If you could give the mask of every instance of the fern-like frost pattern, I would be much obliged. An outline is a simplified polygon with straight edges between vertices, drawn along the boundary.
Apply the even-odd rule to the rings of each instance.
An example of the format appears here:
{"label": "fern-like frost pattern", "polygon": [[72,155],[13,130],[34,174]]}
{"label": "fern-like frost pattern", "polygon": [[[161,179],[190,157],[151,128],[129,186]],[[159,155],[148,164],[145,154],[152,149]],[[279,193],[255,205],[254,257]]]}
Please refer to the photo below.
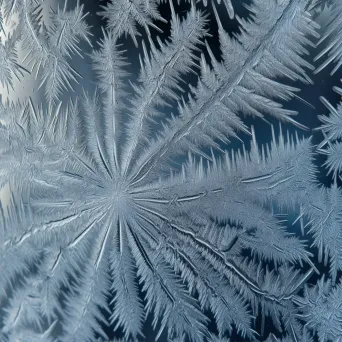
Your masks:
{"label": "fern-like frost pattern", "polygon": [[[97,15],[104,23],[98,38],[94,35],[85,3],[56,0],[54,8],[42,0],[1,0],[0,84],[8,94],[17,94],[21,83],[28,77],[36,83],[37,96],[1,99],[0,111],[0,341],[66,341],[102,341],[235,342],[240,341],[289,342],[342,341],[342,247],[342,151],[342,107],[321,95],[321,103],[327,111],[316,116],[321,123],[312,130],[289,104],[296,101],[307,103],[299,94],[300,88],[313,86],[317,74],[332,66],[331,76],[338,73],[342,62],[341,1],[285,0],[263,0],[243,1],[247,16],[240,15],[241,3],[233,0],[211,1],[113,0],[100,4]],[[81,58],[91,67],[91,85],[82,87],[84,77],[75,62]],[[133,59],[126,50],[138,55],[139,73],[137,77],[129,71]],[[323,9],[332,13],[323,28],[316,21]],[[321,184],[319,175],[322,171],[331,183]],[[227,28],[233,21],[239,29],[233,34]],[[266,141],[262,125],[266,125],[271,138]],[[342,95],[342,89],[335,85],[333,94]],[[216,47],[212,43],[212,30],[216,30]],[[316,111],[309,103],[307,111]],[[318,158],[326,160],[318,166]]]}

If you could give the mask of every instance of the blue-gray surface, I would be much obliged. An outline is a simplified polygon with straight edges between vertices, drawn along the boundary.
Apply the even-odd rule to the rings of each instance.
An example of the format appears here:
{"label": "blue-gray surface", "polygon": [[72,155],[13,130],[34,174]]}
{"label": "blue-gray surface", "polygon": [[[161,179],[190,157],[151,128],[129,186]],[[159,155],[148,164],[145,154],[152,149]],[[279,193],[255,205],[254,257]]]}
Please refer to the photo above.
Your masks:
{"label": "blue-gray surface", "polygon": [[342,341],[342,177],[342,115],[340,79],[342,74],[342,2],[338,0],[163,0],[113,0],[100,2],[52,0],[1,0],[0,80],[1,84],[0,131],[0,342],[83,342],[92,341],[149,342],[229,342],[251,341],[274,342]]}

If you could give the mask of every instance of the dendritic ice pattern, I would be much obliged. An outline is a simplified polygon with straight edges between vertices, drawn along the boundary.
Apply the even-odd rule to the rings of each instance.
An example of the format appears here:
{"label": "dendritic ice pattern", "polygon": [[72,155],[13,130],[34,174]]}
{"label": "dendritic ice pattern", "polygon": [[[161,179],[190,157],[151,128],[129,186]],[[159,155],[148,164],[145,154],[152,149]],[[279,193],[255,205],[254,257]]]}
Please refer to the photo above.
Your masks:
{"label": "dendritic ice pattern", "polygon": [[[0,112],[0,342],[93,342],[97,341],[148,342],[316,342],[342,342],[342,106],[339,102],[342,90],[337,83],[330,88],[331,98],[317,96],[323,112],[312,106],[310,97],[301,96],[301,89],[313,87],[319,75],[327,79],[342,74],[342,0],[110,0],[91,3],[85,0],[0,0],[0,79],[2,87]],[[317,125],[310,128],[308,116],[317,120]]]}

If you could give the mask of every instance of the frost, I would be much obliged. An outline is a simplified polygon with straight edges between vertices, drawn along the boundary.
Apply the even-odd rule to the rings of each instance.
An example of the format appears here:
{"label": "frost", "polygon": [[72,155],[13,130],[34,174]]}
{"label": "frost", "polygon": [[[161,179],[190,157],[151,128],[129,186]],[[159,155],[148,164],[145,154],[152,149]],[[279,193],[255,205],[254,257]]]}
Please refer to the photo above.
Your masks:
{"label": "frost", "polygon": [[[147,341],[146,326],[153,327],[155,339],[177,342],[294,341],[335,341],[342,337],[341,317],[342,219],[341,169],[342,109],[321,96],[322,102],[330,113],[318,116],[321,126],[308,133],[297,112],[290,109],[289,102],[300,100],[299,87],[313,84],[314,74],[335,63],[333,73],[337,73],[340,65],[340,21],[342,9],[338,1],[327,2],[333,15],[322,35],[313,15],[322,8],[316,0],[256,0],[245,4],[249,18],[240,17],[234,1],[113,0],[102,6],[98,14],[106,23],[99,39],[93,37],[84,4],[59,3],[50,13],[50,25],[46,26],[41,17],[46,3],[36,0],[2,0],[0,25],[7,38],[1,43],[0,83],[15,92],[14,77],[22,81],[29,72],[36,78],[43,103],[37,103],[30,96],[15,102],[0,102],[0,189],[11,187],[9,205],[2,198],[0,215],[0,341],[107,341],[114,337],[123,341]],[[77,55],[85,58],[92,68],[94,79],[81,93],[72,90],[83,79],[73,62]],[[140,67],[138,78],[129,72],[129,56],[124,43],[132,39]],[[332,175],[332,184],[319,184],[317,159],[320,155],[327,156],[324,165],[327,177]],[[210,43],[212,24],[217,28],[220,57]],[[13,16],[20,18],[16,27],[9,35],[5,24]],[[238,24],[240,29],[232,36],[227,30],[228,19]],[[326,61],[315,69],[309,50]],[[271,138],[266,142],[259,123],[267,123]],[[165,38],[161,30],[167,26],[170,34]],[[23,59],[18,56],[18,49],[26,53]],[[92,51],[88,54],[82,49],[85,45]],[[342,89],[335,87],[335,92],[341,96]],[[187,84],[187,78],[195,79],[193,84]],[[167,9],[168,20],[162,17]],[[317,143],[317,134],[324,137]]]}

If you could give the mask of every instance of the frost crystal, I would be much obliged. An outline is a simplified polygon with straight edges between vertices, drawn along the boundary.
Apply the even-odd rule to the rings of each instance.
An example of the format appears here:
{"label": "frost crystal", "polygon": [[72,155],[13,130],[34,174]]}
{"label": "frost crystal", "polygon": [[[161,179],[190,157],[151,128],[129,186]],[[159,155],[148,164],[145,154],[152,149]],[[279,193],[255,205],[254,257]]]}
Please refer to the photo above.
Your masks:
{"label": "frost crystal", "polygon": [[[326,95],[319,97],[327,112],[322,114],[298,94],[301,87],[311,88],[317,81],[317,73],[322,74],[331,67],[331,75],[338,74],[342,63],[342,1],[288,0],[245,0],[243,9],[240,1],[112,0],[95,6],[97,12],[90,16],[87,2],[28,0],[1,0],[0,79],[3,97],[0,109],[0,341],[61,341],[65,342],[108,341],[229,342],[248,341],[337,341],[342,338],[342,191],[342,104],[334,105]],[[292,105],[302,99],[306,112],[314,112],[319,120],[315,128]],[[332,13],[322,29],[317,23],[323,10]],[[103,26],[97,33],[91,22],[102,20]],[[130,64],[139,66],[138,78],[130,70]],[[342,95],[342,89],[334,86],[335,94]],[[22,86],[27,93],[18,95]]]}

